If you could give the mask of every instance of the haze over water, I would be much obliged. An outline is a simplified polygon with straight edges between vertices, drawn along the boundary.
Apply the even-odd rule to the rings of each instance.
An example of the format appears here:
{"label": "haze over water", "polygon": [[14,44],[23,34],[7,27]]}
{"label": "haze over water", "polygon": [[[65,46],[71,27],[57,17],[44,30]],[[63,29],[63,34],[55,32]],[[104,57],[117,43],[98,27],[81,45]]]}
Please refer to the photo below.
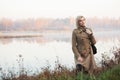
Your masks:
{"label": "haze over water", "polygon": [[[67,67],[71,68],[75,66],[74,61],[74,56],[72,51],[71,38],[71,33],[73,32],[61,32],[63,33],[57,32],[52,32],[50,33],[38,33],[43,36],[38,37],[34,37],[16,38],[4,38],[0,39],[0,64],[1,62],[0,67],[3,67],[5,70],[9,68],[14,66],[16,69],[17,71],[18,69],[18,64],[17,60],[19,59],[19,55],[22,55],[22,58],[24,58],[24,60],[23,62],[26,69],[35,71],[36,69],[41,70],[41,68],[47,66],[47,65],[51,65],[51,69],[53,69],[55,65],[55,62],[58,58],[60,62],[60,63],[67,66]],[[113,57],[112,50],[114,51],[116,49],[112,48],[115,47],[119,48],[120,43],[119,38],[120,40],[119,35],[120,31],[112,31],[106,32],[102,31],[104,32],[94,32],[94,34],[97,40],[97,42],[96,46],[98,50],[98,52],[95,56],[96,61],[98,64],[101,60],[102,55],[100,54],[104,54],[109,55],[110,59],[111,58]],[[31,33],[29,34],[34,34],[32,33]],[[38,34],[37,32],[36,34]],[[100,65],[99,63],[98,65]]]}

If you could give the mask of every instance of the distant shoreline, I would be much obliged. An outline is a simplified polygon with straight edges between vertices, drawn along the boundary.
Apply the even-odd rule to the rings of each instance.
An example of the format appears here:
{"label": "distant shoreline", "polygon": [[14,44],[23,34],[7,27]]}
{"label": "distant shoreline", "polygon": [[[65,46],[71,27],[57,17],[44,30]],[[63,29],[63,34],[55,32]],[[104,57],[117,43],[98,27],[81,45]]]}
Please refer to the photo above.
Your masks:
{"label": "distant shoreline", "polygon": [[34,37],[44,37],[41,35],[3,35],[5,36],[1,35],[3,36],[0,35],[0,38],[27,38],[31,37],[29,38]]}

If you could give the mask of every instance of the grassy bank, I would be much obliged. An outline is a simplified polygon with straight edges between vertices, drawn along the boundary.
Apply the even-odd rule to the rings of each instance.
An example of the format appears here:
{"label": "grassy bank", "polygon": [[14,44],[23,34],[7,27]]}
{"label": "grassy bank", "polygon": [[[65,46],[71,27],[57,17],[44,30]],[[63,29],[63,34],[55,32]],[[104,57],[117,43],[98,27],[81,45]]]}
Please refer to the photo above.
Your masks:
{"label": "grassy bank", "polygon": [[[2,75],[2,77],[1,75],[2,80],[119,80],[120,78],[120,49],[117,49],[119,50],[113,52],[115,59],[113,60],[114,59],[107,60],[104,55],[101,63],[102,64],[102,68],[101,66],[98,70],[95,71],[93,75],[85,74],[81,73],[83,72],[78,73],[78,75],[76,75],[76,70],[74,68],[70,69],[63,65],[59,63],[58,59],[55,64],[56,65],[53,71],[52,69],[51,71],[50,66],[49,64],[47,67],[42,68],[42,72],[40,72],[37,74],[33,74],[32,76],[28,75],[29,74],[25,71],[27,70],[23,70],[18,73],[22,73],[18,75],[20,76],[15,76],[17,75],[13,73],[15,72],[10,71],[12,72],[9,72],[9,76],[8,77],[6,73],[5,75],[3,70],[2,72],[2,68],[0,71]],[[21,56],[20,57],[21,59]]]}
{"label": "grassy bank", "polygon": [[113,67],[113,68],[103,72],[104,73],[100,74],[98,78],[95,79],[98,80],[119,80],[120,78],[120,64],[117,65]]}

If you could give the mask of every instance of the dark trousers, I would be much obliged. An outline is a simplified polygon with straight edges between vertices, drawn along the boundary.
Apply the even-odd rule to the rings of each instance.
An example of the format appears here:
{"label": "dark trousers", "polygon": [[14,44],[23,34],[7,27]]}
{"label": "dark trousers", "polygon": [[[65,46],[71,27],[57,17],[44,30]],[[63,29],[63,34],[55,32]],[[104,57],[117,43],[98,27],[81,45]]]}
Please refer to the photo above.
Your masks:
{"label": "dark trousers", "polygon": [[80,64],[77,64],[76,67],[76,75],[80,72],[87,73],[89,72],[85,71],[84,67]]}
{"label": "dark trousers", "polygon": [[80,64],[77,64],[76,66],[76,70],[79,71],[83,71],[84,67]]}

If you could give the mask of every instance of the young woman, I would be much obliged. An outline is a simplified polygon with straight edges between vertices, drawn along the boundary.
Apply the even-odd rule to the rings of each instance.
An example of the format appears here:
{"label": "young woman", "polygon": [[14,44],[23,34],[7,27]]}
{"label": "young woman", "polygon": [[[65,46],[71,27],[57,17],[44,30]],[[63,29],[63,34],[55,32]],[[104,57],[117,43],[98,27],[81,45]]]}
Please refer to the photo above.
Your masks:
{"label": "young woman", "polygon": [[72,35],[72,49],[74,54],[76,67],[77,71],[81,71],[86,72],[90,74],[94,73],[93,72],[97,67],[95,62],[93,53],[92,49],[91,44],[94,45],[96,42],[95,38],[94,38],[92,30],[89,28],[87,28],[85,24],[86,22],[85,18],[82,16],[78,16],[76,20],[76,26],[77,28],[73,30]]}

